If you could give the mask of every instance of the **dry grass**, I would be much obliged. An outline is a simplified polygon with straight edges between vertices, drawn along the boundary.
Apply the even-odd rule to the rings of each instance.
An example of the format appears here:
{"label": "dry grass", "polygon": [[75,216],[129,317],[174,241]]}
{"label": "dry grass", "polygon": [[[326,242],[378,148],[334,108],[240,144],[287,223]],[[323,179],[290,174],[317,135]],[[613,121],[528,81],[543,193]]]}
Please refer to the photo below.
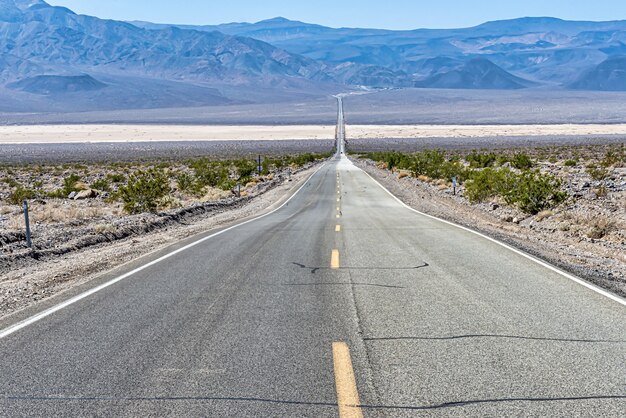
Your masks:
{"label": "dry grass", "polygon": [[554,216],[554,212],[550,210],[547,210],[540,212],[537,214],[535,219],[539,222],[540,222],[553,216]]}
{"label": "dry grass", "polygon": [[[205,194],[201,200],[203,202],[207,202],[221,200],[231,196],[233,194],[230,192],[215,188],[207,188],[206,194]],[[242,190],[242,195],[243,197],[244,193]]]}
{"label": "dry grass", "polygon": [[408,172],[404,171],[403,171],[399,173],[398,178],[399,179],[401,179],[409,177],[411,175]]}
{"label": "dry grass", "polygon": [[36,205],[31,208],[31,219],[35,222],[44,223],[48,224],[69,222],[75,220],[82,220],[99,218],[111,214],[111,210],[102,207],[94,206],[82,207],[72,202],[51,202],[45,205]]}
{"label": "dry grass", "polygon": [[418,175],[418,180],[422,182],[427,183],[431,181],[430,177],[424,175],[420,175],[419,177]]}
{"label": "dry grass", "polygon": [[161,210],[178,209],[183,207],[184,205],[182,201],[174,196],[168,195],[159,202],[159,209]]}
{"label": "dry grass", "polygon": [[114,225],[112,224],[98,224],[94,226],[94,233],[99,234],[114,233],[116,229]]}
{"label": "dry grass", "polygon": [[617,229],[617,225],[615,221],[611,219],[604,216],[592,216],[585,219],[579,220],[579,223],[585,226],[587,230],[586,234],[588,238],[593,239],[602,239]]}
{"label": "dry grass", "polygon": [[17,206],[5,205],[0,205],[0,215],[8,215],[16,212],[17,210]]}

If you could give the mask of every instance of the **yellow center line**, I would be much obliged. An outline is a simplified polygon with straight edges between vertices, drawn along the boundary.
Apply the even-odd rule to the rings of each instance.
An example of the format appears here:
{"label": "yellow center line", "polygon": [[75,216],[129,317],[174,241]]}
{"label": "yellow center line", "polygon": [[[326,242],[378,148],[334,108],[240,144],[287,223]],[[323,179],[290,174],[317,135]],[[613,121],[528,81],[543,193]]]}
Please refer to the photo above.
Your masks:
{"label": "yellow center line", "polygon": [[360,401],[356,383],[355,375],[348,345],[343,342],[336,342],[332,344],[333,353],[334,371],[338,405],[340,418],[362,418],[363,414],[360,405]]}
{"label": "yellow center line", "polygon": [[336,249],[335,248],[332,252],[331,257],[331,269],[339,269],[340,267],[339,251]]}
{"label": "yellow center line", "polygon": [[341,232],[341,225],[336,225],[335,232]]}

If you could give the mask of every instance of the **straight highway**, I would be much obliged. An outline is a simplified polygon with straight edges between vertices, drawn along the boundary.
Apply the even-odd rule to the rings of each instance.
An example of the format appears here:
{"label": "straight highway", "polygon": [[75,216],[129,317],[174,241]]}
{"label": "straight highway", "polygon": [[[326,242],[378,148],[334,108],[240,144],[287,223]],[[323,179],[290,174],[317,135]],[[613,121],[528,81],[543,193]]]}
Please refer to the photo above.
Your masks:
{"label": "straight highway", "polygon": [[613,417],[626,416],[626,308],[624,301],[587,288],[558,271],[475,233],[415,212],[405,207],[344,155],[343,99],[338,98],[338,154],[310,177],[280,208],[233,228],[216,231],[136,263],[126,271],[118,271],[50,306],[35,308],[16,318],[0,322],[0,417],[123,416],[292,417],[530,417]]}

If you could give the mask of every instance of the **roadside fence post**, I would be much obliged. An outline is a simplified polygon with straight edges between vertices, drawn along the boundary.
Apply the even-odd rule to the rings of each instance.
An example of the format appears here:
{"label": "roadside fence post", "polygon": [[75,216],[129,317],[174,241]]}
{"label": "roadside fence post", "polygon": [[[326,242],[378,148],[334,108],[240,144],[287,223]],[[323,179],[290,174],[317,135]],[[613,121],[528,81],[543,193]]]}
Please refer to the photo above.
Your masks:
{"label": "roadside fence post", "polygon": [[29,208],[27,200],[23,200],[23,208],[25,221],[26,237],[27,244],[28,248],[32,248],[31,232],[30,228],[29,217]]}

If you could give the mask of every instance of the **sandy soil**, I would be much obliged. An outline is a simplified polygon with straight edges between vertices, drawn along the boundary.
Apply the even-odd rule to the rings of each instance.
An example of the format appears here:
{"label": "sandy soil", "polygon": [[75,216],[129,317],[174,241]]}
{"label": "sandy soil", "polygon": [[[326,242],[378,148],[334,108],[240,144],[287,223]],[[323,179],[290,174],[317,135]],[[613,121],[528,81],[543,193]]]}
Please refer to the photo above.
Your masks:
{"label": "sandy soil", "polygon": [[174,125],[115,125],[39,125],[17,126],[0,126],[0,144],[27,144],[103,142],[150,142],[173,141],[190,141],[251,140],[307,140],[332,139],[335,135],[335,126],[313,125],[269,126],[252,125],[244,126]]}
{"label": "sandy soil", "polygon": [[626,135],[626,124],[560,124],[556,125],[351,125],[346,127],[348,138],[355,139],[415,138],[470,138],[540,136],[585,136],[608,135]]}

